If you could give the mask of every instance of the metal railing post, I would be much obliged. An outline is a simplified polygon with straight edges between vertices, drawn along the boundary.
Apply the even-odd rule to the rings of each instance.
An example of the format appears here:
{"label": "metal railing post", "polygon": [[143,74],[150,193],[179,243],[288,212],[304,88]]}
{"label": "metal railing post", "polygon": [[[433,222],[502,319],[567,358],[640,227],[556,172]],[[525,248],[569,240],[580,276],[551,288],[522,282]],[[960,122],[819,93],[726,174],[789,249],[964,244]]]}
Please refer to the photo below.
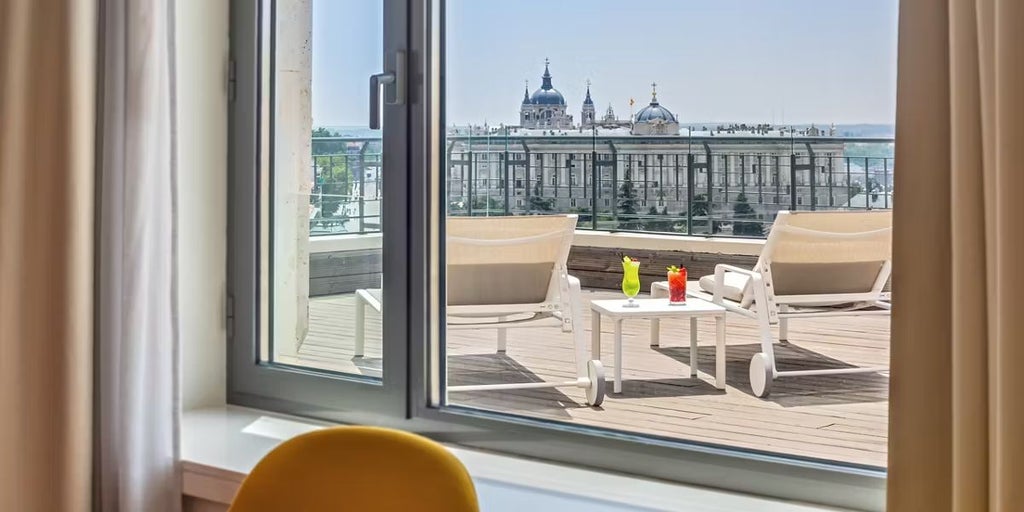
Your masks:
{"label": "metal railing post", "polygon": [[889,186],[888,179],[888,167],[889,157],[883,157],[883,185],[882,183],[883,202],[884,208],[888,209],[890,207],[889,202],[889,197],[888,190]]}
{"label": "metal railing post", "polygon": [[665,195],[664,190],[665,186],[664,165],[664,154],[658,154],[657,156],[659,171],[659,179],[657,189],[655,192],[658,202],[658,206],[664,206]]}
{"label": "metal railing post", "polygon": [[865,163],[864,165],[865,183],[864,188],[866,210],[871,210],[871,182],[869,166],[869,156],[864,158]]}
{"label": "metal railing post", "polygon": [[777,208],[780,202],[781,190],[781,172],[780,159],[779,155],[773,155],[773,164],[775,181],[775,194],[774,203]]}
{"label": "metal railing post", "polygon": [[467,216],[473,216],[474,204],[475,199],[474,195],[475,191],[474,183],[475,177],[475,170],[474,168],[475,156],[471,146],[468,155],[469,160],[468,171],[467,198],[468,198],[467,205]]}
{"label": "metal railing post", "polygon": [[740,161],[739,169],[740,167],[739,176],[740,178],[739,183],[741,191],[741,194],[746,195],[746,155],[741,154],[739,155]]}
{"label": "metal railing post", "polygon": [[790,170],[790,181],[789,185],[790,193],[790,207],[791,211],[796,211],[797,207],[796,176],[797,178],[797,157],[795,153],[791,153]]}
{"label": "metal railing post", "polygon": [[757,155],[757,174],[758,196],[758,204],[763,204],[763,166],[762,155]]}
{"label": "metal railing post", "polygon": [[853,198],[851,194],[852,186],[852,180],[850,164],[850,157],[844,157],[846,170],[846,187],[847,203],[850,207],[854,207],[852,200]]}
{"label": "metal railing post", "polygon": [[725,206],[728,209],[730,202],[729,192],[730,186],[731,159],[729,154],[723,154],[724,174],[724,193],[723,197]]}
{"label": "metal railing post", "polygon": [[714,232],[713,210],[714,208],[713,192],[714,160],[712,152],[707,142],[704,143],[706,162],[705,166],[706,174],[706,205],[708,224],[708,234],[713,236]]}
{"label": "metal railing post", "polygon": [[676,201],[679,202],[680,198],[680,178],[679,159],[679,155],[675,154],[673,157],[674,177],[674,181],[676,196]]}
{"label": "metal railing post", "polygon": [[810,198],[810,210],[816,210],[816,191],[817,173],[816,158],[812,153],[809,157],[809,170],[808,168],[809,176]]}
{"label": "metal railing post", "polygon": [[539,202],[545,198],[545,187],[546,185],[544,181],[545,177],[545,153],[538,153],[537,156],[538,165],[537,190],[537,198]]}
{"label": "metal railing post", "polygon": [[618,187],[618,169],[619,165],[618,153],[614,145],[610,143],[612,150],[612,156],[613,160],[612,165],[612,183],[611,192],[612,196],[611,203],[611,212],[612,220],[616,222],[618,221],[617,201]]}
{"label": "metal railing post", "polygon": [[696,173],[694,167],[694,154],[687,154],[687,161],[687,235],[693,235],[693,209],[695,177]]}
{"label": "metal railing post", "polygon": [[591,163],[591,226],[593,230],[597,230],[597,197],[599,193],[597,151],[596,153],[596,147],[592,150]]}
{"label": "metal railing post", "polygon": [[[567,178],[567,188],[568,192],[567,196],[570,200],[570,205],[573,198],[573,189],[574,185],[573,180],[574,176],[572,167],[574,161],[572,153],[566,153],[565,158],[565,174]],[[557,189],[556,191],[556,198],[557,196]]]}
{"label": "metal railing post", "polygon": [[504,211],[504,215],[508,216],[511,212],[510,207],[510,189],[513,184],[511,180],[510,174],[509,151],[506,149],[503,156],[503,168],[504,172],[503,179],[503,189],[504,203],[503,207]]}
{"label": "metal railing post", "polygon": [[530,185],[531,167],[531,152],[524,141],[523,144],[525,161],[524,180],[524,185],[525,211],[528,215],[531,211],[530,196],[531,198],[532,189]]}
{"label": "metal railing post", "polygon": [[817,200],[816,192],[817,180],[817,174],[816,157],[811,143],[807,142],[805,145],[807,149],[809,161],[807,166],[809,174],[810,200],[810,210],[816,210]]}
{"label": "metal railing post", "polygon": [[[370,144],[367,141],[361,148],[359,153],[360,165],[358,176],[358,219],[359,233],[365,233],[365,186],[366,164],[366,150]],[[375,173],[380,173],[382,165],[378,165]]]}

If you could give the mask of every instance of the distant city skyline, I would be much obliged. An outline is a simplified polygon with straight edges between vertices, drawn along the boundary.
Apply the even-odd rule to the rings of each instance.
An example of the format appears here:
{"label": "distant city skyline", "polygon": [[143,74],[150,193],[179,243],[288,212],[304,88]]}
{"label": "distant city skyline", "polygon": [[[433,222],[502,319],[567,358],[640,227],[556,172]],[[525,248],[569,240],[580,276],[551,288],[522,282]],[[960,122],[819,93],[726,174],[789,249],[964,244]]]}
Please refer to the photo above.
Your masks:
{"label": "distant city skyline", "polygon": [[[448,0],[446,117],[448,125],[517,123],[526,79],[531,93],[540,86],[545,57],[550,59],[554,85],[565,97],[569,111],[578,121],[588,79],[599,116],[612,104],[619,118],[628,118],[630,97],[635,100],[634,111],[650,102],[650,84],[657,81],[659,101],[674,112],[683,126],[712,120],[796,124],[894,123],[897,0],[717,0],[713,2],[670,0],[625,3],[620,0],[518,0],[514,2],[475,0]],[[381,68],[381,2],[313,1],[313,121],[316,126],[365,126],[367,115],[367,76]]]}

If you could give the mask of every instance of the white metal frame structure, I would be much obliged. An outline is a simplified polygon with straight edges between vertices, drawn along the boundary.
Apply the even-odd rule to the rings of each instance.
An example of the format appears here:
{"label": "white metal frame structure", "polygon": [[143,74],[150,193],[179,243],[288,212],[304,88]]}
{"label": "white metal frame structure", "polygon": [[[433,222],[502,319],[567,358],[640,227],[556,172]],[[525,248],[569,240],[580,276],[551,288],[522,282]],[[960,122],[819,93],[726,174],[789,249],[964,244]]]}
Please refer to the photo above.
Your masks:
{"label": "white metal frame structure", "polygon": [[572,334],[577,378],[571,381],[448,386],[449,392],[574,386],[585,389],[588,405],[601,405],[605,395],[604,371],[599,360],[590,358],[582,326],[583,308],[580,280],[568,274],[567,262],[577,221],[577,215],[547,215],[541,216],[485,217],[452,217],[447,220],[447,329],[498,329],[498,352],[506,350],[507,328],[552,326]]}
{"label": "white metal frame structure", "polygon": [[714,277],[706,276],[700,280],[702,292],[693,294],[720,304],[731,312],[757,320],[762,351],[752,356],[749,369],[751,386],[755,396],[764,397],[770,393],[774,379],[785,377],[863,373],[887,371],[888,367],[856,367],[782,371],[777,370],[772,325],[778,325],[780,343],[788,343],[788,323],[790,319],[845,316],[890,315],[889,293],[884,290],[891,273],[891,210],[870,211],[779,212],[755,268],[745,269],[725,264],[716,264]]}
{"label": "white metal frame structure", "polygon": [[[599,353],[589,360],[582,326],[583,308],[580,281],[568,274],[567,262],[578,215],[547,215],[541,216],[489,217],[454,217],[448,220],[450,298],[447,307],[447,329],[498,329],[498,352],[505,352],[509,329],[532,327],[559,327],[563,332],[572,333],[578,380],[562,382],[537,382],[448,386],[448,391],[476,391],[490,389],[516,389],[572,386],[585,388],[589,406],[599,406],[604,399],[605,379]],[[381,312],[380,290],[355,290],[355,357],[364,356],[366,345],[366,306]],[[515,299],[532,295],[538,297],[540,302],[520,302]],[[529,272],[537,276],[542,267],[544,282],[528,279]],[[526,268],[526,272],[516,271],[513,267]]]}

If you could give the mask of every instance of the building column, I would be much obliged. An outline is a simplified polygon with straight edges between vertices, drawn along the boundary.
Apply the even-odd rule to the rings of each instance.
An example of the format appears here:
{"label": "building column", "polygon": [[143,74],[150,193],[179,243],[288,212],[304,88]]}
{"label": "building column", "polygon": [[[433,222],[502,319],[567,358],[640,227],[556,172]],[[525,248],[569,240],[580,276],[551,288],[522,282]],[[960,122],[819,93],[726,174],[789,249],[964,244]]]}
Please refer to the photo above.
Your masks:
{"label": "building column", "polygon": [[272,307],[276,356],[295,355],[305,339],[308,329],[309,279],[309,205],[313,174],[311,150],[312,117],[311,112],[311,61],[312,0],[279,0],[277,4],[276,47],[275,106],[276,112],[274,170],[275,195],[272,199],[275,206],[275,215],[271,222],[274,230],[274,274],[273,282],[275,302]]}

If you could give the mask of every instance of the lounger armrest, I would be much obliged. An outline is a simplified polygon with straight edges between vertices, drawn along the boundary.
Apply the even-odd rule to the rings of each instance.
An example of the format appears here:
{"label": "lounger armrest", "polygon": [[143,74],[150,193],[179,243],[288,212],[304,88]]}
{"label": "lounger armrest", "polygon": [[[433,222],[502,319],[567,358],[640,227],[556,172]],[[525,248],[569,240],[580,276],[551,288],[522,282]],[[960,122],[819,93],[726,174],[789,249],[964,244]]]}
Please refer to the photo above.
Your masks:
{"label": "lounger armrest", "polygon": [[752,286],[761,286],[761,276],[759,272],[750,269],[746,269],[727,264],[717,264],[715,267],[715,286],[713,292],[713,298],[712,302],[719,305],[724,304],[722,292],[724,288],[725,282],[724,280],[725,272],[735,272],[749,277],[752,281]]}
{"label": "lounger armrest", "polygon": [[733,265],[727,264],[716,264],[715,268],[716,276],[716,282],[717,280],[717,276],[721,270],[723,274],[725,271],[734,272],[746,275],[752,277],[760,277],[760,273],[754,270],[737,267]]}

